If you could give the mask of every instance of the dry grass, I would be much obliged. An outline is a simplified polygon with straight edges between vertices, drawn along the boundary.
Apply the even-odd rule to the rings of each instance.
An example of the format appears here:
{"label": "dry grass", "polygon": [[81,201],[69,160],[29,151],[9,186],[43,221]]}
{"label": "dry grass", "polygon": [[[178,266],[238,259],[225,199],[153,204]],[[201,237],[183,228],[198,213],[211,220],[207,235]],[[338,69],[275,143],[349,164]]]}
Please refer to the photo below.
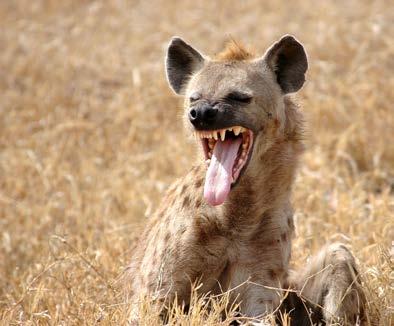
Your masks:
{"label": "dry grass", "polygon": [[[360,263],[371,311],[376,324],[389,325],[393,322],[393,275],[392,242],[394,238],[394,42],[394,4],[389,1],[337,1],[316,3],[310,0],[294,1],[183,1],[180,5],[167,1],[0,1],[0,317],[4,324],[121,324],[125,322],[126,308],[114,283],[129,259],[133,234],[157,206],[163,192],[175,178],[184,174],[192,162],[193,148],[182,135],[180,101],[173,96],[166,84],[163,67],[163,51],[171,35],[180,35],[202,50],[215,54],[230,36],[251,43],[261,52],[284,33],[293,33],[304,43],[309,53],[310,69],[307,82],[300,95],[307,118],[307,146],[294,193],[298,232],[293,251],[294,266],[301,265],[326,242],[340,240],[351,246]],[[219,324],[220,305],[210,314],[196,303],[194,314],[185,317],[175,312],[174,324]],[[147,313],[145,325],[155,324],[155,316]]]}

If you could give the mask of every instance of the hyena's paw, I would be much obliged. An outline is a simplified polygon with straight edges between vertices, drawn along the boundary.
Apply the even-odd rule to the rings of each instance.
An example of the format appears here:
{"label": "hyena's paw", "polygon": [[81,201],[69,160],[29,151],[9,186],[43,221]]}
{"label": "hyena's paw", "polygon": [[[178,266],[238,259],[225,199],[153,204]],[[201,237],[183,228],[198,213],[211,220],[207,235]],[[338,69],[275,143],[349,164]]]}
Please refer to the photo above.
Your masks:
{"label": "hyena's paw", "polygon": [[362,324],[364,316],[365,298],[359,282],[359,275],[357,271],[355,260],[351,252],[345,245],[339,243],[335,243],[327,246],[319,252],[317,256],[313,257],[304,269],[291,277],[293,286],[299,291],[301,296],[317,307],[320,307],[318,314],[322,316],[325,322],[330,325],[353,325]]}
{"label": "hyena's paw", "polygon": [[326,280],[323,279],[323,291],[322,295],[323,315],[326,321],[332,324],[336,323],[354,325],[361,323],[364,315],[365,297],[361,287],[354,257],[347,247],[342,244],[334,244],[327,247],[324,267],[327,268]]}

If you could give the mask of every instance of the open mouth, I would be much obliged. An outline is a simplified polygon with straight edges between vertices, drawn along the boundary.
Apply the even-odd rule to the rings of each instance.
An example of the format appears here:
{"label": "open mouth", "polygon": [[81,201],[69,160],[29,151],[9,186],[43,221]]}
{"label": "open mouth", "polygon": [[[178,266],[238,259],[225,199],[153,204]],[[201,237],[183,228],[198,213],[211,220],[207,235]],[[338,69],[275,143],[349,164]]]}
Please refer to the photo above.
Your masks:
{"label": "open mouth", "polygon": [[240,126],[236,126],[218,130],[211,130],[195,131],[197,135],[201,140],[204,151],[206,163],[208,164],[204,188],[204,197],[209,204],[213,206],[219,205],[223,203],[227,197],[233,184],[235,184],[250,158],[251,149],[253,144],[253,135],[252,131]]}

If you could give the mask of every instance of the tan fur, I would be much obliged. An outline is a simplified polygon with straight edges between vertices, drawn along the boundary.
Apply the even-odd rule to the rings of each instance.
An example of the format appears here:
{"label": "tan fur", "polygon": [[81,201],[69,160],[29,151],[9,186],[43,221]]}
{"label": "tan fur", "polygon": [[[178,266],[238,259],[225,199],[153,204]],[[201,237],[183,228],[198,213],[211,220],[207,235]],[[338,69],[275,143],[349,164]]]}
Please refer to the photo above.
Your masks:
{"label": "tan fur", "polygon": [[220,61],[241,61],[250,60],[254,58],[255,58],[255,56],[253,52],[249,49],[248,49],[242,44],[232,39],[226,45],[225,49],[218,54],[216,55],[214,59]]}
{"label": "tan fur", "polygon": [[[240,311],[243,315],[257,318],[276,309],[280,303],[283,288],[288,284],[289,261],[291,254],[291,242],[294,232],[293,210],[290,201],[291,190],[299,157],[303,150],[302,137],[303,118],[299,108],[290,96],[283,97],[273,75],[265,66],[253,61],[249,62],[251,54],[233,42],[219,57],[221,61],[208,61],[203,70],[194,75],[188,84],[186,92],[185,111],[189,108],[188,96],[196,89],[213,98],[221,96],[235,87],[247,90],[254,94],[255,101],[245,109],[236,112],[256,131],[254,150],[247,169],[222,205],[213,207],[206,204],[203,197],[203,190],[206,167],[202,160],[197,162],[187,175],[173,184],[167,192],[158,210],[150,220],[133,254],[132,262],[128,271],[131,298],[136,305],[141,297],[152,297],[158,302],[170,303],[177,297],[178,302],[188,303],[192,283],[201,282],[200,293],[230,291],[233,299],[240,303]],[[305,295],[313,300],[323,293],[322,279],[317,284],[305,286]],[[346,279],[337,291],[333,286],[334,297],[344,291],[343,287],[349,285],[348,270],[338,268],[337,272]],[[316,268],[323,266],[321,262],[329,253],[325,250],[315,261]],[[339,315],[330,308],[330,313],[342,318],[347,312],[342,309]],[[353,264],[351,253],[343,259]],[[306,280],[307,270],[301,279]],[[264,71],[264,79],[258,72]],[[299,281],[294,287],[301,288]],[[188,129],[190,124],[186,121]]]}

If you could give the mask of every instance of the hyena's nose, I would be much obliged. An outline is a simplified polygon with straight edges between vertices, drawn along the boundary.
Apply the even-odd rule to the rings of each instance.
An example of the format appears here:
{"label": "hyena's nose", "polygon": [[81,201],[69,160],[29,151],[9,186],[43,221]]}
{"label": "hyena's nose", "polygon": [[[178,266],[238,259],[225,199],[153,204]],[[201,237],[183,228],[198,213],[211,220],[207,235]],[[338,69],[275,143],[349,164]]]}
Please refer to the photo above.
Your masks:
{"label": "hyena's nose", "polygon": [[212,123],[216,120],[217,112],[218,114],[218,109],[211,106],[211,105],[206,104],[196,108],[192,108],[189,113],[189,119],[191,123],[195,126],[201,126],[208,125]]}

